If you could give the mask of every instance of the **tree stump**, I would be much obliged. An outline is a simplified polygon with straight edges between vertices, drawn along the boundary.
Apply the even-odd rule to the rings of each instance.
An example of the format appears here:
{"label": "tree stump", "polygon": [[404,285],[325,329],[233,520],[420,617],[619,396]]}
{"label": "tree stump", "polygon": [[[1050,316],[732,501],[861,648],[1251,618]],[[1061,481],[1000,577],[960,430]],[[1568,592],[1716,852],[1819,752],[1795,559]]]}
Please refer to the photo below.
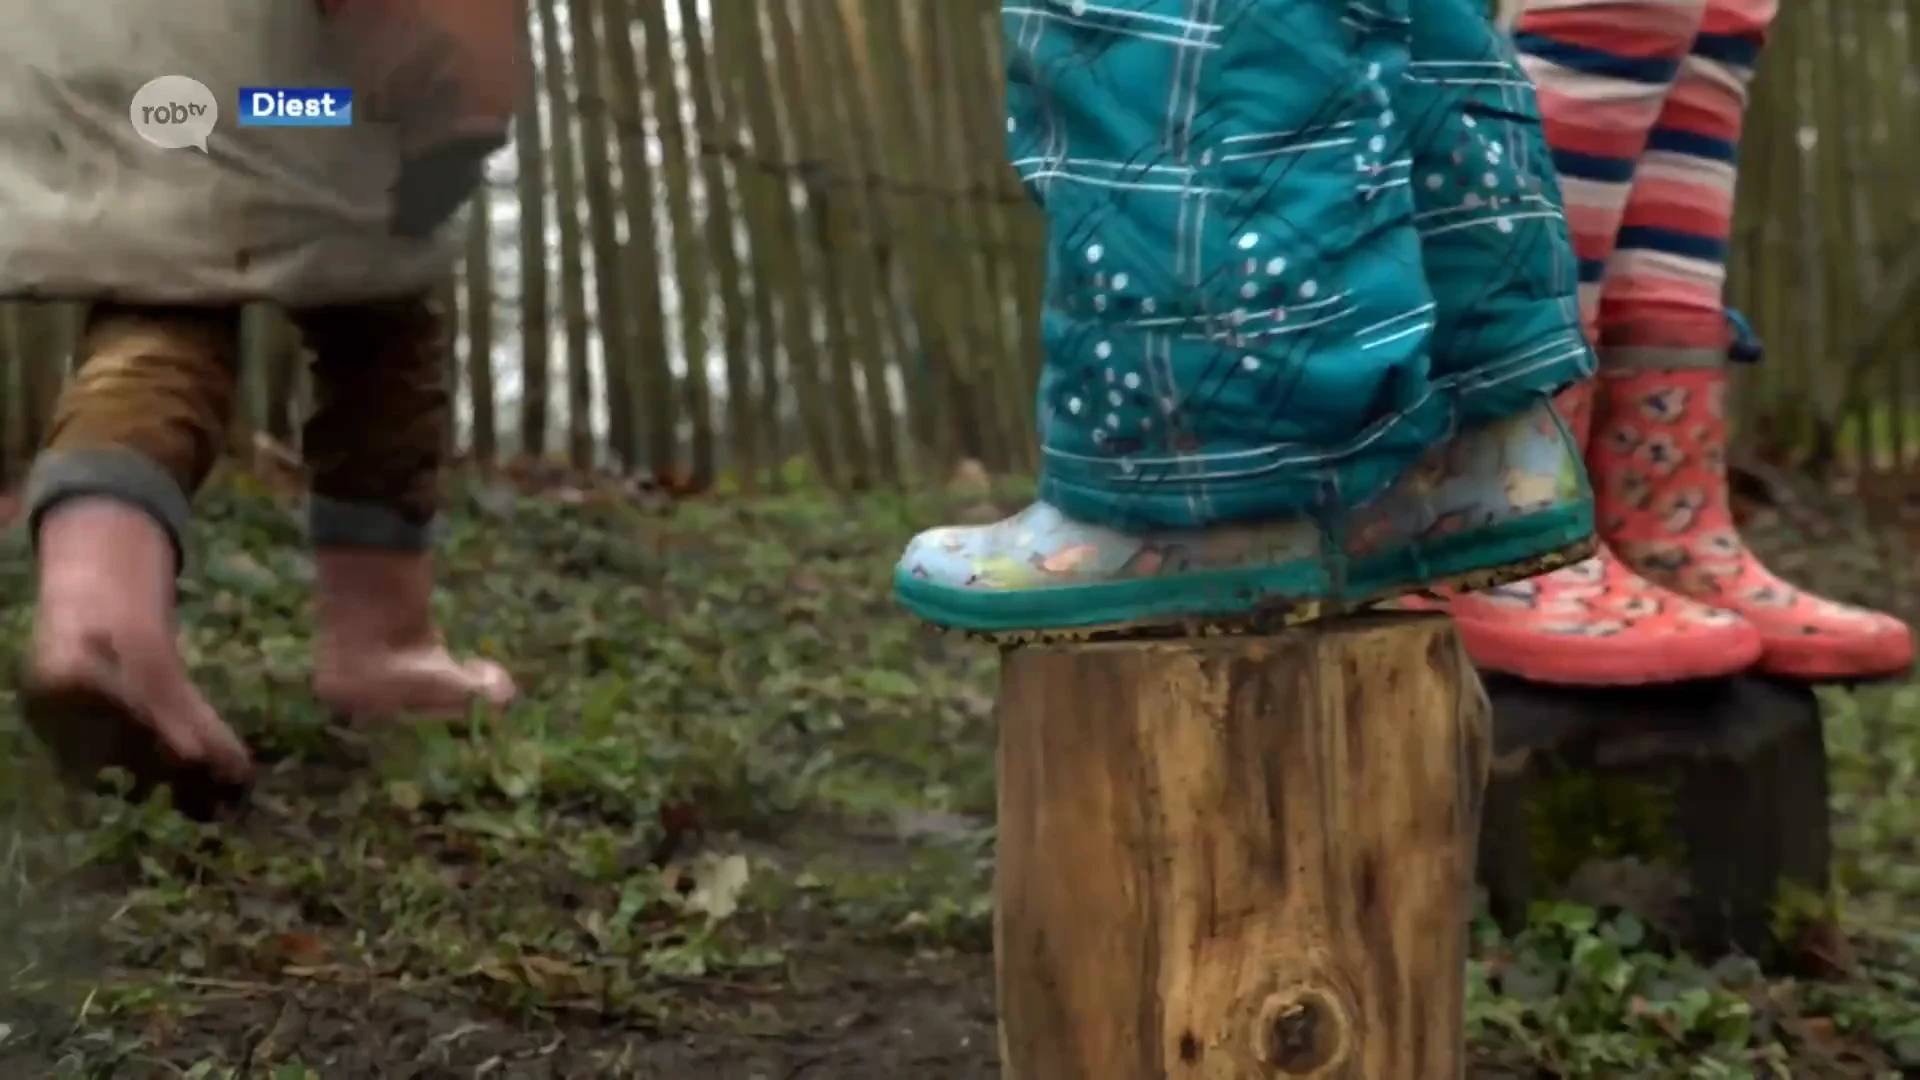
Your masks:
{"label": "tree stump", "polygon": [[[1537,821],[1537,809],[1550,787],[1574,779],[1619,790],[1646,810],[1648,826],[1674,849],[1671,853],[1621,852],[1672,875],[1676,897],[1660,896],[1654,907],[1678,909],[1652,920],[1690,951],[1708,957],[1736,951],[1771,962],[1780,954],[1779,934],[1799,919],[1818,919],[1829,892],[1831,851],[1826,749],[1819,707],[1810,686],[1752,675],[1669,685],[1605,689],[1557,688],[1489,674],[1485,684],[1493,705],[1495,762],[1484,816],[1478,867],[1493,916],[1511,933],[1522,927],[1530,903],[1566,892],[1568,866],[1543,867],[1540,847],[1548,838],[1566,844],[1584,837],[1556,837]],[[1653,898],[1618,881],[1603,902],[1633,909]],[[1585,832],[1599,815],[1577,817],[1569,827]]]}
{"label": "tree stump", "polygon": [[1474,853],[1490,737],[1487,700],[1448,620],[1438,615],[1392,614],[1339,620],[1268,636],[1018,647],[1005,654],[1001,675],[996,940],[1002,1075],[1010,1080],[1386,1080],[1447,1080],[1464,1076],[1464,978]]}

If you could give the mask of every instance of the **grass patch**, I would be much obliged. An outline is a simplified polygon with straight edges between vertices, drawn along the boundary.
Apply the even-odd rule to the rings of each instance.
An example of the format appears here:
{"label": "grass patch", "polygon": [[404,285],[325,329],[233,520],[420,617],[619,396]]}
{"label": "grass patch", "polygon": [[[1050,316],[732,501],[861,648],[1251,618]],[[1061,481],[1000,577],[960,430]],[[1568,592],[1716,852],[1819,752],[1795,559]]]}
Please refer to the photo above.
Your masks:
{"label": "grass patch", "polygon": [[[306,693],[305,559],[291,510],[239,479],[210,490],[184,599],[188,646],[201,685],[269,762],[252,818],[224,830],[193,825],[162,806],[67,798],[47,788],[37,757],[0,703],[0,1077],[347,1077],[406,1076],[995,1078],[991,985],[992,652],[921,631],[892,605],[887,574],[902,539],[951,508],[882,497],[696,501],[665,508],[585,490],[528,497],[484,483],[458,492],[448,526],[443,599],[458,644],[511,662],[527,697],[506,719],[386,730],[339,726]],[[1553,906],[1516,940],[1480,931],[1470,1025],[1481,1076],[1877,1078],[1920,1067],[1920,855],[1920,689],[1905,687],[1831,701],[1846,929],[1858,964],[1844,980],[1771,983],[1738,963],[1704,967],[1673,955],[1630,914]],[[25,546],[12,534],[0,562],[0,636],[14,656],[25,646],[32,585]]]}

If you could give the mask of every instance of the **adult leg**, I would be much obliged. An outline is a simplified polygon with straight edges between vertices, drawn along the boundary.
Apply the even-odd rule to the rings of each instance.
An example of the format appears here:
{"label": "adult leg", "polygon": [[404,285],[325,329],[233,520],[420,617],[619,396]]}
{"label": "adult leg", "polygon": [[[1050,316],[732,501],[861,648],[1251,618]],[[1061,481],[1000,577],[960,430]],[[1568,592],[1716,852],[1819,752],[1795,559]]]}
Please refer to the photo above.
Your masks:
{"label": "adult leg", "polygon": [[1823,599],[1794,587],[1770,573],[1739,539],[1729,507],[1726,467],[1726,362],[1731,333],[1723,298],[1740,137],[1749,83],[1779,0],[1708,0],[1705,20],[1658,119],[1625,210],[1618,247],[1609,258],[1600,309],[1602,364],[1595,440],[1591,452],[1604,536],[1635,570],[1676,591],[1738,612],[1756,628],[1764,646],[1761,669],[1790,677],[1849,680],[1904,672],[1914,659],[1911,632],[1895,618]]}
{"label": "adult leg", "polygon": [[23,703],[27,721],[76,779],[86,779],[106,764],[131,768],[140,787],[167,778],[180,763],[237,784],[251,777],[251,758],[242,742],[223,724],[189,679],[175,636],[175,578],[182,562],[192,499],[220,452],[235,395],[238,309],[153,307],[100,303],[90,309],[77,349],[78,369],[60,397],[45,446],[29,472],[24,501],[39,571],[32,649]]}
{"label": "adult leg", "polygon": [[[1602,281],[1648,141],[1705,12],[1705,0],[1531,0],[1520,15],[1514,38],[1526,72],[1537,86],[1539,107],[1565,204],[1578,264],[1580,313],[1589,339],[1597,341]],[[1595,557],[1552,574],[1453,599],[1451,605],[1470,653],[1481,667],[1546,682],[1576,684],[1659,683],[1731,673],[1749,667],[1759,655],[1758,635],[1738,617],[1656,587],[1631,571],[1604,547]],[[1589,445],[1594,387],[1589,381],[1562,392],[1556,402],[1580,446]]]}
{"label": "adult leg", "polygon": [[431,612],[434,571],[431,546],[450,411],[444,322],[430,298],[411,298],[299,310],[292,314],[313,353],[316,409],[303,431],[303,451],[312,476],[309,528],[316,555],[316,692],[326,703],[352,714],[464,714],[475,700],[502,706],[516,695],[512,680],[502,668],[487,661],[455,659],[445,647]]}

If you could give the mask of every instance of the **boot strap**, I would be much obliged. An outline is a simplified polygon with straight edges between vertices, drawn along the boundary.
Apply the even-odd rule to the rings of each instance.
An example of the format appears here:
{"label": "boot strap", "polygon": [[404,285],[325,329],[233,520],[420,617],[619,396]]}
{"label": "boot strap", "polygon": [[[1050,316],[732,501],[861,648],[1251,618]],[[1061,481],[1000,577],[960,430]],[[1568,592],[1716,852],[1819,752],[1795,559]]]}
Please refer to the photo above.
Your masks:
{"label": "boot strap", "polygon": [[1738,310],[1728,307],[1725,312],[1731,333],[1728,354],[1729,361],[1745,364],[1757,364],[1764,358],[1764,344],[1745,316]]}

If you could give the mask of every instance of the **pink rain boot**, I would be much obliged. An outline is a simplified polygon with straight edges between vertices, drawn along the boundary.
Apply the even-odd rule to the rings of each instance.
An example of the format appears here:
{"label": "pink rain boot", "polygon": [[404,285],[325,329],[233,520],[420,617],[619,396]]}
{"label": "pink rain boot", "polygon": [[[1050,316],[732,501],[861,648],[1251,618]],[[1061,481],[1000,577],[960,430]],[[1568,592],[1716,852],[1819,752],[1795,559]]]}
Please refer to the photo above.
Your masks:
{"label": "pink rain boot", "polygon": [[340,548],[317,552],[315,691],[323,703],[354,716],[389,716],[403,713],[436,718],[463,717],[476,701],[498,708],[512,702],[518,691],[505,669],[488,661],[456,659],[446,648],[431,613],[434,561],[429,553]]}
{"label": "pink rain boot", "polygon": [[22,709],[29,728],[52,749],[63,774],[75,783],[91,783],[103,768],[121,767],[132,775],[136,800],[162,784],[172,788],[176,808],[202,819],[241,799],[254,774],[250,753],[191,683],[174,636],[176,549],[165,528],[139,508],[104,497],[80,497],[54,504],[37,522],[38,590],[31,657],[22,694]]}
{"label": "pink rain boot", "polygon": [[[1654,684],[1724,676],[1750,668],[1761,656],[1760,635],[1734,612],[1695,602],[1638,576],[1604,546],[1596,556],[1558,571],[1477,593],[1451,596],[1449,605],[1471,658],[1480,668],[1543,683],[1588,686]],[[1565,390],[1554,401],[1579,444],[1587,445],[1595,389],[1590,381]],[[1597,508],[1603,516],[1607,505],[1603,489]]]}
{"label": "pink rain boot", "polygon": [[1596,435],[1587,455],[1596,490],[1596,520],[1602,536],[1634,570],[1689,597],[1737,611],[1756,629],[1764,649],[1759,668],[1776,675],[1812,681],[1859,681],[1903,674],[1914,661],[1914,642],[1908,626],[1891,616],[1831,601],[1796,588],[1770,573],[1742,543],[1732,520],[1726,469],[1726,372],[1717,366],[1664,370],[1643,361],[1602,375]]}

